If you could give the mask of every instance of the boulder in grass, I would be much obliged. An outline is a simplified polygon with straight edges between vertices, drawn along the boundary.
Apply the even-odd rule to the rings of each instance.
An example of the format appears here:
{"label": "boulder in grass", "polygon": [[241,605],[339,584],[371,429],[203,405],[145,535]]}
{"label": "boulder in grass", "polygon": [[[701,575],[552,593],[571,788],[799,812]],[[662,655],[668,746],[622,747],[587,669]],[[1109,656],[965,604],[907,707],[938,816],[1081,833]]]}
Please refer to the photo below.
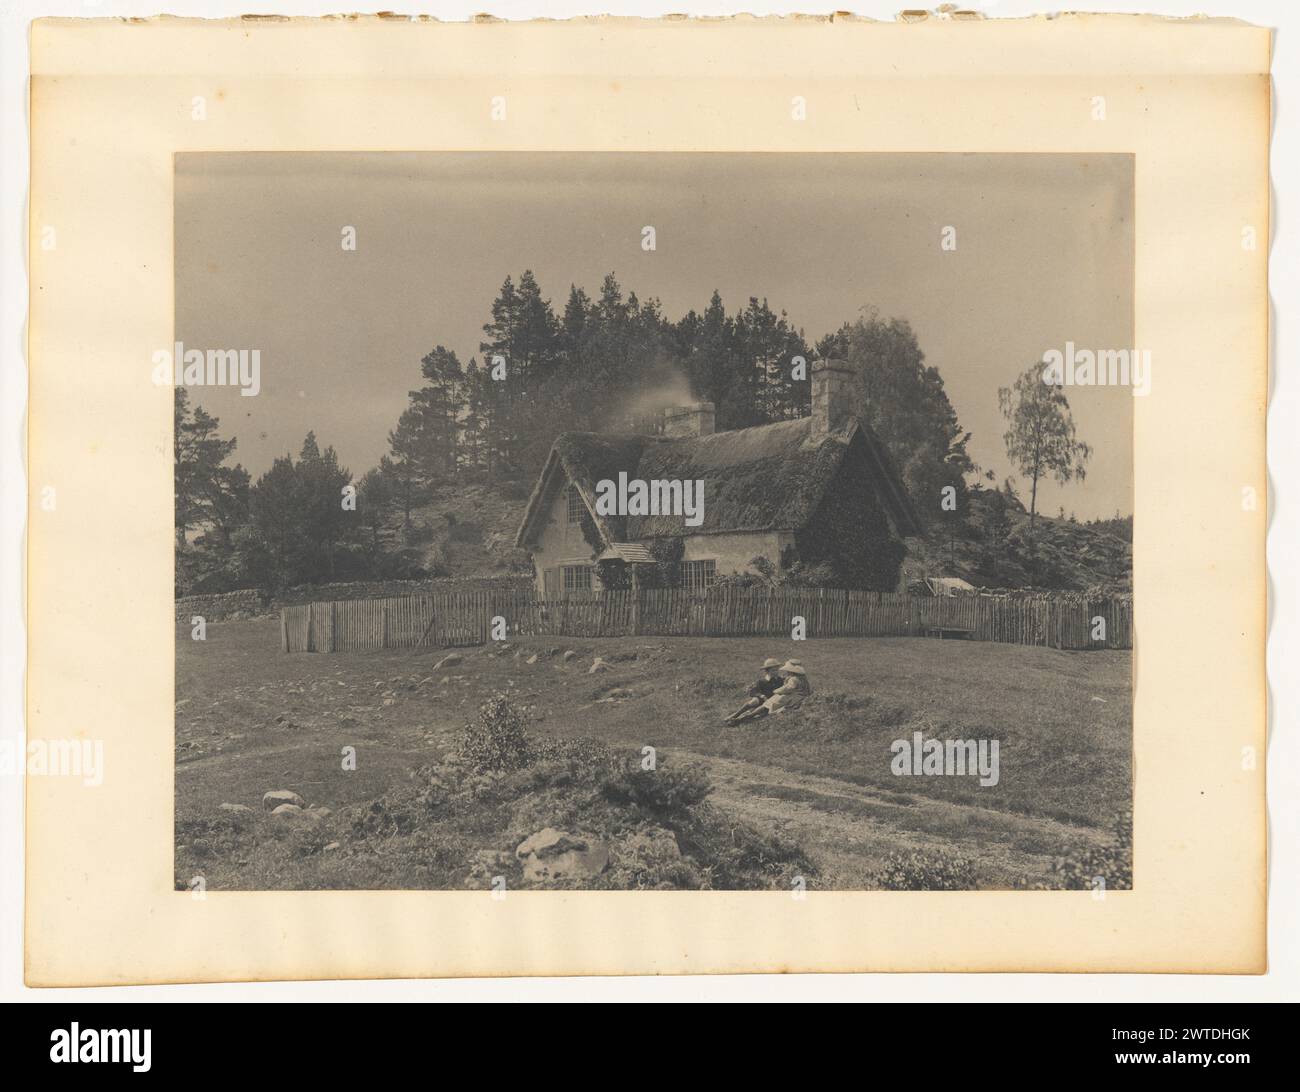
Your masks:
{"label": "boulder in grass", "polygon": [[263,807],[273,811],[279,806],[285,804],[291,804],[300,808],[305,807],[305,800],[298,794],[289,790],[274,790],[263,794]]}
{"label": "boulder in grass", "polygon": [[285,803],[279,805],[272,810],[271,816],[294,816],[303,814],[303,810],[301,806],[289,803]]}
{"label": "boulder in grass", "polygon": [[529,837],[516,848],[515,855],[522,865],[525,879],[538,882],[587,880],[598,876],[608,865],[610,855],[608,844],[588,836],[562,831],[555,828],[545,828]]}
{"label": "boulder in grass", "polygon": [[535,653],[528,658],[525,662],[529,665],[534,665],[538,662],[539,658],[538,654]]}
{"label": "boulder in grass", "polygon": [[463,656],[458,653],[450,653],[434,664],[432,670],[436,672],[445,667],[450,667],[458,665],[463,662]]}
{"label": "boulder in grass", "polygon": [[563,662],[568,663],[577,657],[576,651],[570,649],[564,652],[562,658]]}
{"label": "boulder in grass", "polygon": [[223,802],[220,806],[220,810],[231,812],[241,813],[252,812],[253,810],[250,806],[237,803]]}
{"label": "boulder in grass", "polygon": [[318,822],[328,817],[331,813],[331,809],[320,806],[313,806],[306,809],[302,814],[306,817]]}
{"label": "boulder in grass", "polygon": [[593,662],[588,670],[588,674],[602,673],[609,670],[609,666],[603,658],[597,657]]}

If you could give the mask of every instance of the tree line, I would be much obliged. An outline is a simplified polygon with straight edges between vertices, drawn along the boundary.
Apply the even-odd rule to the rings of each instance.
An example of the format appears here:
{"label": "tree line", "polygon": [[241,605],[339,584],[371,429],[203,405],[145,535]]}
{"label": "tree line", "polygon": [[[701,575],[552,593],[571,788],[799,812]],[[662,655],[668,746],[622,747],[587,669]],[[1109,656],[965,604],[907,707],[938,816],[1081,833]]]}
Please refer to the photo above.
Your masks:
{"label": "tree line", "polygon": [[[428,575],[423,549],[432,533],[415,518],[422,504],[462,480],[530,486],[558,433],[567,430],[622,431],[637,410],[654,409],[654,391],[670,391],[713,403],[719,432],[799,417],[809,413],[811,361],[822,355],[843,358],[855,368],[854,410],[876,430],[890,453],[923,521],[932,524],[965,502],[967,483],[979,470],[966,452],[970,434],[962,430],[937,369],[927,363],[909,323],[866,309],[811,345],[786,315],[756,296],[730,313],[716,290],[705,307],[670,320],[657,298],[640,299],[608,274],[594,297],[572,284],[562,308],[553,307],[530,270],[506,278],[490,307],[477,354],[463,364],[455,351],[439,343],[419,361],[419,382],[388,436],[387,454],[357,480],[310,432],[296,457],[286,453],[255,481],[239,465],[229,466],[237,441],[220,437],[218,421],[191,403],[184,387],[175,391],[177,592],[214,591],[238,587],[278,588],[299,583]],[[1048,429],[1057,446],[1020,442],[1012,457],[1030,451],[1041,465],[1029,468],[1037,476],[1051,472],[1064,433],[1073,438],[1073,424]],[[1011,410],[1027,421],[1046,406],[1049,413],[1069,412],[1062,399]],[[1037,424],[1012,423],[1010,434],[1047,427],[1036,417]]]}

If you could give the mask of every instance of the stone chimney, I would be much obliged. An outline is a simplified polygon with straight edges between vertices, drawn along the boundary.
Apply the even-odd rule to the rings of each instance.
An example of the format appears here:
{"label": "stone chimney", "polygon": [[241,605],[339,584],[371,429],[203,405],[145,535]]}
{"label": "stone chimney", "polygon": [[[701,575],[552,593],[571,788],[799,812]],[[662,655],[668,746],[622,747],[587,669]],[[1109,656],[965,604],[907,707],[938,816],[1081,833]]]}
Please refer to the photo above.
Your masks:
{"label": "stone chimney", "polygon": [[663,435],[671,437],[708,436],[714,433],[715,413],[714,404],[710,402],[698,402],[683,406],[671,407],[664,412]]}
{"label": "stone chimney", "polygon": [[811,374],[812,399],[811,408],[813,439],[822,440],[832,431],[842,426],[851,414],[851,405],[854,371],[845,361],[836,359],[820,359],[813,362]]}

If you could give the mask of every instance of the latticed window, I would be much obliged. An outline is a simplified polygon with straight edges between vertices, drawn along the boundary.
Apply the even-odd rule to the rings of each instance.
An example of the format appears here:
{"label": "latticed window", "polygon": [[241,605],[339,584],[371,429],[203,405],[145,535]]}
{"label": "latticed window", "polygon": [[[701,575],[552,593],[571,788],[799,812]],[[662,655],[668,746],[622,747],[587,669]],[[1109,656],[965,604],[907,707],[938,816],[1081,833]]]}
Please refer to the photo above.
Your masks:
{"label": "latticed window", "polygon": [[691,591],[706,591],[716,580],[716,560],[695,560],[681,563],[681,587]]}
{"label": "latticed window", "polygon": [[577,565],[575,566],[564,566],[563,573],[564,591],[566,595],[590,593],[592,589],[592,567],[585,565]]}
{"label": "latticed window", "polygon": [[581,496],[577,488],[570,485],[566,492],[566,501],[567,523],[576,524],[580,523],[585,507]]}

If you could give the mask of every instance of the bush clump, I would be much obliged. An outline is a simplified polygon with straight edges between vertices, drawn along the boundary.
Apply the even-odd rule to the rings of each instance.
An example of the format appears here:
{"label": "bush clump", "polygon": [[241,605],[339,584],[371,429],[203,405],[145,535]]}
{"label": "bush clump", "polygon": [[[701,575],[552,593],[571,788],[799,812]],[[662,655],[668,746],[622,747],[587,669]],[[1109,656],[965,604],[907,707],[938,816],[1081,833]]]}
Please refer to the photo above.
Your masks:
{"label": "bush clump", "polygon": [[504,772],[521,769],[532,761],[532,746],[524,727],[524,717],[515,703],[506,694],[496,693],[480,706],[476,718],[464,726],[456,747],[457,756],[478,773]]}
{"label": "bush clump", "polygon": [[780,831],[764,832],[748,823],[734,819],[707,803],[674,820],[671,824],[683,852],[699,862],[706,881],[700,886],[716,890],[753,890],[790,889],[791,882],[798,876],[807,882],[817,875],[818,869],[797,843]]}
{"label": "bush clump", "polygon": [[666,817],[681,815],[693,806],[702,802],[712,791],[713,786],[706,770],[697,766],[668,767],[649,770],[642,768],[637,758],[625,759],[603,785],[603,792],[607,800],[623,804],[634,804],[655,816]]}
{"label": "bush clump", "polygon": [[1131,890],[1133,861],[1132,848],[1132,834],[1133,814],[1130,806],[1118,816],[1113,825],[1115,839],[1112,844],[1101,846],[1087,846],[1069,854],[1054,864],[1053,877],[1057,882],[1056,886],[1070,890],[1094,890],[1097,886],[1096,880],[1100,878],[1108,890]]}
{"label": "bush clump", "polygon": [[880,889],[896,891],[929,890],[971,890],[977,886],[974,862],[951,851],[928,851],[914,850],[907,852],[893,852],[873,877]]}

